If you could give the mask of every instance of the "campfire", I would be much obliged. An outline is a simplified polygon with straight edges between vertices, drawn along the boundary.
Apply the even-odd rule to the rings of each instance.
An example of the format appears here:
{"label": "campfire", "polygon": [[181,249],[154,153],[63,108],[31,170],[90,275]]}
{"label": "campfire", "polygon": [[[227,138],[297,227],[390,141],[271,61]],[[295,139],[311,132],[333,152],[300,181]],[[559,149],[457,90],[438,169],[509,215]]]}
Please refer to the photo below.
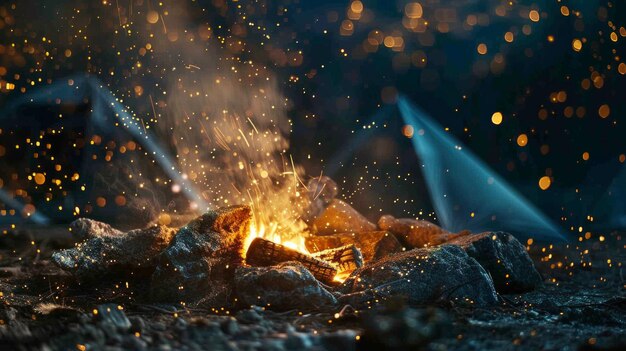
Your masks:
{"label": "campfire", "polygon": [[[256,221],[252,221],[249,234],[244,243],[244,255],[246,263],[252,266],[269,266],[290,261],[300,262],[320,281],[328,284],[341,283],[355,270],[363,266],[364,262],[363,249],[368,261],[378,257],[382,257],[389,253],[402,251],[406,249],[388,230],[401,236],[401,241],[411,247],[424,247],[441,244],[464,233],[454,235],[429,222],[406,219],[397,220],[391,216],[382,216],[377,227],[346,203],[334,198],[337,194],[337,186],[328,176],[310,180],[308,186],[311,202],[316,208],[308,210],[319,214],[311,223],[310,234],[301,233],[291,240],[284,240],[276,230],[277,225],[270,225],[268,231],[263,223],[257,226]],[[332,190],[327,191],[324,198],[315,203],[327,187]]]}
{"label": "campfire", "polygon": [[482,305],[497,302],[496,291],[526,291],[534,288],[541,280],[523,246],[511,235],[500,232],[475,233],[451,233],[430,222],[413,219],[397,219],[389,215],[382,216],[376,225],[369,221],[348,204],[337,198],[335,190],[324,193],[324,189],[336,189],[336,184],[326,176],[309,181],[309,205],[302,215],[307,230],[287,239],[280,235],[277,225],[264,226],[258,223],[252,208],[245,205],[230,206],[207,212],[178,229],[157,225],[124,233],[103,223],[85,219],[76,220],[71,227],[73,234],[82,241],[73,248],[56,252],[52,257],[55,263],[81,280],[92,280],[107,276],[121,277],[130,275],[150,282],[150,299],[158,301],[176,301],[218,308],[255,305],[278,309],[312,309],[344,302],[361,305],[389,297],[404,296],[411,302],[422,304],[442,299]]}

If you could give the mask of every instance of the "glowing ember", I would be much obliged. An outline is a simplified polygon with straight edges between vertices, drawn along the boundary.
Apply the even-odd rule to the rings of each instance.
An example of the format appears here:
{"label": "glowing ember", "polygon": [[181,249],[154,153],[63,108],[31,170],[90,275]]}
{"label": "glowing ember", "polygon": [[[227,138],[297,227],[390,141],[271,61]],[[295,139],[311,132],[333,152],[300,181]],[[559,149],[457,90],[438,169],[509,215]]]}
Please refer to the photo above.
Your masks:
{"label": "glowing ember", "polygon": [[[268,225],[262,222],[259,223],[256,218],[251,222],[249,234],[244,243],[243,256],[246,259],[251,243],[257,238],[262,238],[281,245],[307,255],[311,255],[311,254],[305,245],[306,232],[301,232],[300,234],[296,235],[291,234],[288,239],[280,233],[280,227],[278,223],[272,222]],[[335,275],[333,281],[341,283],[349,276],[352,270],[348,271],[342,271]]]}
{"label": "glowing ember", "polygon": [[342,283],[350,276],[351,272],[341,272],[343,273],[338,273],[333,279],[335,282]]}
{"label": "glowing ember", "polygon": [[[250,226],[250,232],[244,243],[244,252],[248,252],[247,251],[252,241],[256,238],[263,238],[303,253],[309,254],[309,252],[306,248],[305,243],[305,236],[304,234],[287,239],[284,239],[277,230],[279,226],[277,223],[271,223],[267,226],[263,223],[259,223],[255,220],[253,220]],[[244,254],[245,259],[245,253]]]}

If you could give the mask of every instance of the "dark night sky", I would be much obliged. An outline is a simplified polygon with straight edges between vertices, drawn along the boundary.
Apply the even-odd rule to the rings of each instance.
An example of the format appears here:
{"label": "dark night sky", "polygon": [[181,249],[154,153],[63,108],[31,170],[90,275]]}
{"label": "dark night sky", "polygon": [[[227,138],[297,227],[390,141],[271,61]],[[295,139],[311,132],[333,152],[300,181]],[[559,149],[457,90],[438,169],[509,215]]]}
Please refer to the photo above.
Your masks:
{"label": "dark night sky", "polygon": [[[69,0],[64,1],[20,1],[13,10],[11,1],[0,5],[2,55],[0,59],[1,103],[6,104],[20,95],[74,73],[88,72],[97,76],[142,117],[148,120],[152,109],[145,96],[166,78],[168,68],[158,62],[149,51],[140,53],[147,32],[173,41],[169,33],[202,37],[202,27],[210,28],[208,38],[195,41],[216,49],[223,57],[239,63],[249,61],[262,68],[260,74],[275,77],[280,91],[289,99],[288,115],[292,119],[291,152],[309,175],[316,176],[329,166],[325,163],[344,147],[385,106],[389,106],[346,167],[341,167],[336,177],[343,189],[342,194],[367,216],[374,218],[383,211],[416,216],[419,210],[432,211],[410,141],[401,134],[403,125],[393,104],[399,92],[423,109],[556,221],[568,216],[566,227],[582,225],[623,165],[626,145],[622,123],[626,63],[622,63],[626,37],[626,9],[621,1],[421,1],[419,10],[412,1],[184,1],[165,1],[162,6],[147,0],[122,1],[85,3]],[[168,34],[145,18],[154,10],[167,14]],[[550,176],[551,186],[543,192],[537,184],[542,176]],[[168,53],[174,62],[183,63],[182,54],[173,51]],[[502,113],[502,124],[493,124],[492,113]],[[174,16],[185,16],[176,26]],[[523,134],[528,142],[518,142]],[[138,94],[137,85],[146,93]]]}

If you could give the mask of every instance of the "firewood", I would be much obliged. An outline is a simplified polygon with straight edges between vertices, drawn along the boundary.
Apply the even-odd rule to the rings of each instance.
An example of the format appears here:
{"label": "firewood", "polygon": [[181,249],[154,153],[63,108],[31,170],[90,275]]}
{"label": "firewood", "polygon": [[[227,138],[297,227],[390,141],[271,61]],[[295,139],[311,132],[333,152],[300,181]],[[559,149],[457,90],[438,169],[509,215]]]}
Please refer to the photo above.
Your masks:
{"label": "firewood", "polygon": [[331,283],[338,271],[330,264],[312,256],[289,248],[280,244],[275,243],[271,241],[260,238],[255,238],[250,245],[246,255],[246,264],[253,266],[270,266],[289,261],[296,261],[302,264],[319,280],[325,283]]}
{"label": "firewood", "polygon": [[394,235],[385,231],[370,231],[357,233],[352,232],[323,236],[311,236],[306,238],[305,245],[310,252],[316,252],[339,247],[341,246],[353,244],[360,250],[365,261],[373,260],[387,256],[394,253],[403,251],[403,248]]}
{"label": "firewood", "polygon": [[353,244],[351,245],[347,245],[331,249],[320,251],[312,254],[312,256],[327,262],[337,269],[338,274],[349,273],[363,265],[363,258],[359,249]]}
{"label": "firewood", "polygon": [[317,217],[313,223],[312,230],[316,235],[331,235],[346,232],[363,232],[376,230],[376,225],[372,223],[355,209],[347,203],[338,199],[333,199],[321,214]]}
{"label": "firewood", "polygon": [[395,218],[389,215],[384,215],[379,219],[378,224],[379,228],[394,233],[401,243],[411,248],[416,248],[439,245],[458,236],[458,234],[454,234],[430,222],[423,220],[417,220],[409,218]]}

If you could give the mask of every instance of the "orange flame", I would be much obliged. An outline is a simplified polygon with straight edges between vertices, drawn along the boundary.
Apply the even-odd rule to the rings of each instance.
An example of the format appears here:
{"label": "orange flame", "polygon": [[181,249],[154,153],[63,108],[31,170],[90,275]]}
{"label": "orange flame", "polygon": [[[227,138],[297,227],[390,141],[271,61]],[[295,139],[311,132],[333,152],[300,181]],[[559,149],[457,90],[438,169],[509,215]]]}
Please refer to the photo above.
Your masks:
{"label": "orange flame", "polygon": [[246,253],[250,245],[255,238],[262,238],[301,252],[308,254],[310,252],[306,249],[305,242],[305,236],[302,234],[294,238],[288,240],[284,239],[278,231],[278,223],[271,223],[267,225],[264,223],[257,223],[257,221],[253,220],[250,226],[250,231],[248,236],[244,242],[244,253]]}

